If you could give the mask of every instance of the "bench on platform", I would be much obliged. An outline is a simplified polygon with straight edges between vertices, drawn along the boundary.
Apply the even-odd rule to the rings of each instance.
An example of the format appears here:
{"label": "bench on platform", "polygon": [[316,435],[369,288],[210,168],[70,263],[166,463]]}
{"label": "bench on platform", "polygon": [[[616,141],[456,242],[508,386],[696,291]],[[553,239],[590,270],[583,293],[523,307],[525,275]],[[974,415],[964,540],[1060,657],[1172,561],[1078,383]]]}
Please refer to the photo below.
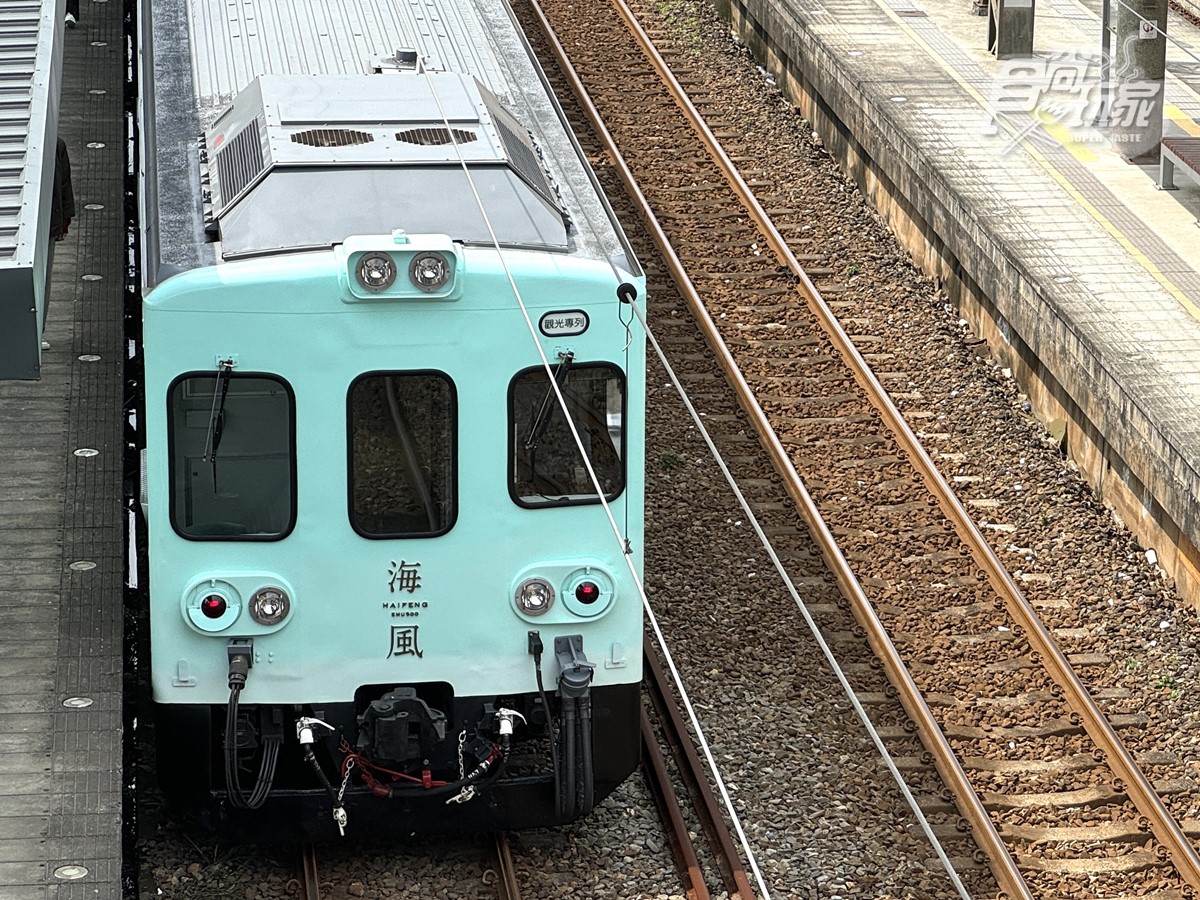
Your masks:
{"label": "bench on platform", "polygon": [[1159,188],[1165,190],[1175,190],[1174,176],[1176,168],[1200,185],[1200,137],[1164,137],[1161,143]]}

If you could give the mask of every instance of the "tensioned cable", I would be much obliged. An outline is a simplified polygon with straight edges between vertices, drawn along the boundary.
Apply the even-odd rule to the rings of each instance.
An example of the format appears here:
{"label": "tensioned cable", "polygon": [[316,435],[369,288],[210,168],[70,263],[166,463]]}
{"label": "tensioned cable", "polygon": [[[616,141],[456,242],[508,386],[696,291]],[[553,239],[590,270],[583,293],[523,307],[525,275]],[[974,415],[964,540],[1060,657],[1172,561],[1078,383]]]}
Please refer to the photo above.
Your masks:
{"label": "tensioned cable", "polygon": [[[509,283],[577,448],[583,460],[597,496],[616,538],[654,632],[664,659],[675,681],[702,750],[764,900],[770,900],[770,893],[705,735],[647,596],[641,578],[634,565],[627,538],[622,534],[574,422],[516,282],[460,148],[455,140],[455,151]],[[425,71],[427,83],[445,125],[449,130],[450,124],[430,73]],[[639,321],[645,326],[644,318],[638,313]],[[628,298],[631,307],[633,298]]]}
{"label": "tensioned cable", "polygon": [[648,325],[641,309],[635,304],[631,304],[668,376],[688,411],[700,434],[780,577],[796,604],[804,620],[855,711],[942,863],[950,879],[964,900],[971,900],[953,865],[912,793],[852,686],[782,563],[698,413]]}
{"label": "tensioned cable", "polygon": [[[624,556],[666,664],[677,686],[702,750],[764,899],[771,899],[755,856],[691,701],[628,549],[628,542],[621,532],[570,413],[522,296],[513,276],[459,145],[454,141],[455,151],[516,300],[597,495]],[[770,543],[653,334],[633,297],[625,297],[639,321],[730,487],[749,520],[846,694],[960,896],[966,900],[972,900],[878,733]],[[430,89],[447,129],[450,125],[430,73],[425,72]]]}
{"label": "tensioned cable", "polygon": [[[1104,2],[1114,3],[1136,16],[1143,23],[1154,23],[1156,32],[1160,32],[1166,41],[1174,46],[1195,61],[1200,61],[1200,57],[1195,54],[1190,48],[1167,33],[1166,29],[1158,29],[1157,20],[1149,18],[1141,11],[1134,8],[1122,0],[1104,0]],[[1115,35],[1116,29],[1114,24],[1110,29]],[[1131,36],[1132,40],[1136,41],[1138,36]]]}

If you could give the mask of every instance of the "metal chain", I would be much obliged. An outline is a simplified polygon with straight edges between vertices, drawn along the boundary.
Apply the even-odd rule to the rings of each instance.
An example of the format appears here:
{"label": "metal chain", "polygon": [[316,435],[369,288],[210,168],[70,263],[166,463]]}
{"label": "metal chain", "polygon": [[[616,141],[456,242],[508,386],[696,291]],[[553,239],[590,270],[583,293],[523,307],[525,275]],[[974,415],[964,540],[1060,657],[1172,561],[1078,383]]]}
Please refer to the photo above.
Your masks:
{"label": "metal chain", "polygon": [[[447,799],[446,804],[457,803],[461,804],[470,800],[475,796],[475,787],[472,785],[467,785],[460,792]],[[459,780],[464,780],[466,776],[464,760],[464,754],[466,733],[465,729],[460,731],[458,742]]]}
{"label": "metal chain", "polygon": [[340,807],[342,805],[344,794],[350,780],[352,771],[355,766],[355,759],[349,759],[346,764],[346,771],[337,795],[337,802]]}

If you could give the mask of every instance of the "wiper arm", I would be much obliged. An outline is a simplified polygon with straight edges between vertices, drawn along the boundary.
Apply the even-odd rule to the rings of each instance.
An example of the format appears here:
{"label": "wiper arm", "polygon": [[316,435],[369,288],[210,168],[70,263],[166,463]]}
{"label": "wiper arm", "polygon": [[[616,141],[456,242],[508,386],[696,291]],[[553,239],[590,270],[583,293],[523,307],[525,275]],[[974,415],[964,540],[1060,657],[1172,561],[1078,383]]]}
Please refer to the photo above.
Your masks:
{"label": "wiper arm", "polygon": [[209,426],[203,459],[212,465],[213,491],[217,491],[217,454],[223,434],[225,405],[231,377],[231,372],[234,364],[232,359],[219,360],[219,373],[216,380]]}
{"label": "wiper arm", "polygon": [[[549,424],[551,418],[555,396],[554,385],[549,385],[540,407],[531,424],[526,438],[524,442],[524,449],[528,451],[534,449],[537,445]],[[574,358],[574,352],[558,353],[560,362],[555,369],[554,379],[560,390],[566,385]]]}

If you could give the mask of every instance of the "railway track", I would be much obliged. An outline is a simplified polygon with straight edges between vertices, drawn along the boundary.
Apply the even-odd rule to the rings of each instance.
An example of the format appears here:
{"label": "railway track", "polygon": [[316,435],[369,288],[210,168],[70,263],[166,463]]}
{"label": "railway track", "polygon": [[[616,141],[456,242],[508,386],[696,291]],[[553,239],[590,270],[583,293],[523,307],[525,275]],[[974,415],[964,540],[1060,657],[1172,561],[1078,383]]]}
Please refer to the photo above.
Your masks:
{"label": "railway track", "polygon": [[[522,896],[507,834],[495,833],[490,836],[487,845],[490,851],[490,858],[483,871],[482,886],[494,888],[496,900],[521,900]],[[300,846],[298,866],[299,876],[289,886],[289,892],[305,900],[322,900],[322,897],[359,896],[365,894],[365,887],[359,882],[346,893],[321,880],[316,846],[307,842]]]}
{"label": "railway track", "polygon": [[[937,422],[904,387],[903,362],[861,321],[847,333],[800,266],[788,237],[803,236],[802,221],[774,226],[755,196],[786,220],[786,197],[749,146],[724,150],[721,141],[740,138],[724,97],[697,98],[705,115],[699,117],[666,62],[624,7],[546,2],[541,7],[594,106],[593,127],[602,121],[620,153],[610,155],[640,211],[706,340],[737,389],[743,409],[800,507],[861,627],[903,703],[911,722],[882,723],[881,732],[895,739],[914,726],[962,816],[950,825],[970,831],[1006,896],[1087,897],[1149,892],[1161,898],[1193,896],[1200,885],[1200,862],[1167,801],[1184,763],[1167,752],[1125,749],[1150,724],[1121,689],[1090,692],[1076,674],[1113,662],[1088,651],[1088,635],[1053,626],[1062,599],[1038,576],[1036,559],[1003,536],[1015,532],[992,497],[969,498],[976,474],[948,448],[943,454]],[[699,349],[691,322],[660,313],[653,322],[670,357],[685,359]],[[940,473],[933,457],[964,491],[1020,570],[1014,578]],[[733,417],[716,423],[725,451],[748,439]],[[685,48],[671,57],[682,79],[699,83]],[[758,511],[769,526],[780,514],[778,499],[765,499]],[[890,398],[870,366],[881,369],[904,412]],[[740,175],[733,163],[749,161],[759,168]],[[907,420],[927,423],[918,437]]]}
{"label": "railway track", "polygon": [[708,783],[707,771],[696,754],[670,685],[670,678],[648,637],[643,646],[644,680],[648,702],[660,727],[656,729],[645,703],[642,710],[641,727],[644,768],[663,821],[669,831],[677,864],[684,879],[685,895],[692,900],[710,900],[709,881],[674,789],[667,761],[659,745],[659,734],[669,749],[683,792],[690,800],[695,818],[708,841],[715,874],[727,897],[751,900],[755,897],[736,843],[725,824],[718,801]]}

